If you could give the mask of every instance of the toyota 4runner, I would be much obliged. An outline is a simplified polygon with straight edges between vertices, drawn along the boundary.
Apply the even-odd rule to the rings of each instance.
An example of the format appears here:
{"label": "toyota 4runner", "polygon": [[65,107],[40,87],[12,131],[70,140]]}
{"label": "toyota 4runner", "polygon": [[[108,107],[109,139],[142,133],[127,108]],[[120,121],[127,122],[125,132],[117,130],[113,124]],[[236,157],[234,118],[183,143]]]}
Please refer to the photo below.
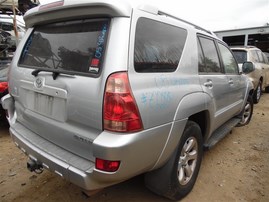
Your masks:
{"label": "toyota 4runner", "polygon": [[144,172],[146,186],[156,193],[174,200],[178,200],[190,192],[196,180],[202,159],[203,147],[210,148],[231,131],[234,126],[247,124],[251,119],[253,107],[252,99],[253,85],[246,76],[240,73],[236,61],[227,45],[207,30],[161,11],[151,6],[133,7],[125,1],[107,0],[81,0],[77,1],[65,0],[37,7],[29,11],[24,17],[28,30],[18,47],[12,62],[9,74],[9,94],[2,98],[3,108],[7,110],[10,127],[10,133],[15,143],[29,158],[27,165],[29,170],[38,172],[45,168],[89,191],[97,190],[126,180]]}

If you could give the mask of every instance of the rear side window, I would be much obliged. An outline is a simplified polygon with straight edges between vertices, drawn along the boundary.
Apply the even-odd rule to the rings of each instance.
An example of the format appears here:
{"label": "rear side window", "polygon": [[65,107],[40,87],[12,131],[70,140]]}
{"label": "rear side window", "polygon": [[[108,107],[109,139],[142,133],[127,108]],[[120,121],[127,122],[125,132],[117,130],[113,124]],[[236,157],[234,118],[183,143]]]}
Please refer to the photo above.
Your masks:
{"label": "rear side window", "polygon": [[265,63],[265,61],[263,57],[263,53],[259,50],[256,51],[259,59],[260,64],[261,63]]}
{"label": "rear side window", "polygon": [[236,59],[239,64],[243,63],[247,61],[247,52],[243,50],[232,50],[233,53]]}
{"label": "rear side window", "polygon": [[[268,58],[269,58],[269,54],[267,53],[263,53],[264,60],[266,64],[269,64]],[[268,57],[267,56],[266,54],[268,54]]]}
{"label": "rear side window", "polygon": [[96,20],[89,19],[85,20],[80,20],[55,23],[46,25],[36,26],[24,47],[19,61],[19,65],[26,67],[37,69],[56,69],[63,73],[82,74],[88,75],[91,74],[99,74],[104,53],[104,52],[109,23],[109,19],[100,19]]}
{"label": "rear side window", "polygon": [[144,18],[140,18],[137,23],[136,32],[135,44],[134,57],[134,64],[136,72],[171,72],[175,71],[179,63],[184,47],[186,40],[187,34],[187,30],[159,22]]}
{"label": "rear side window", "polygon": [[251,57],[250,61],[254,62],[258,62],[259,63],[260,62],[259,59],[257,52],[254,50],[250,50],[249,52]]}
{"label": "rear side window", "polygon": [[202,37],[199,37],[199,40],[201,44],[198,43],[198,46],[201,45],[201,49],[200,46],[198,50],[199,58],[199,71],[203,73],[221,73],[220,63],[219,60],[216,47],[214,41],[211,39],[206,38]]}

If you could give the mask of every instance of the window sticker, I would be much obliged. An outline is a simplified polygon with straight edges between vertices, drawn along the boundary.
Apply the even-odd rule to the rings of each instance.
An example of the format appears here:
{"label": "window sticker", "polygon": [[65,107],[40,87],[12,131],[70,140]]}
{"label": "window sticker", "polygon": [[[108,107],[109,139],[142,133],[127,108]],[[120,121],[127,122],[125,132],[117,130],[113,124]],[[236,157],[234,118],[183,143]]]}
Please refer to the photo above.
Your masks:
{"label": "window sticker", "polygon": [[107,30],[107,24],[104,24],[101,32],[99,37],[98,38],[97,43],[97,47],[94,56],[91,61],[89,69],[89,72],[93,72],[98,73],[99,71],[99,67],[100,61],[102,57],[104,50],[104,44],[106,36]]}
{"label": "window sticker", "polygon": [[30,36],[27,42],[25,47],[24,47],[22,55],[21,60],[24,60],[25,56],[28,54],[29,48],[32,42],[33,36]]}

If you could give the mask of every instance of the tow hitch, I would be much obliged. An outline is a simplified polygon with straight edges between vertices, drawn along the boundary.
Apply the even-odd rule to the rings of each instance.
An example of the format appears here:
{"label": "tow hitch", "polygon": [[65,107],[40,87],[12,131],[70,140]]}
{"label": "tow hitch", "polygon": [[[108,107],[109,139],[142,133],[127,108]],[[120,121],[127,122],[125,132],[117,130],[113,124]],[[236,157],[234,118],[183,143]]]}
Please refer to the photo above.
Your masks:
{"label": "tow hitch", "polygon": [[43,166],[40,164],[39,164],[35,161],[31,159],[29,159],[27,163],[27,168],[30,172],[34,172],[38,174],[41,174],[43,171]]}

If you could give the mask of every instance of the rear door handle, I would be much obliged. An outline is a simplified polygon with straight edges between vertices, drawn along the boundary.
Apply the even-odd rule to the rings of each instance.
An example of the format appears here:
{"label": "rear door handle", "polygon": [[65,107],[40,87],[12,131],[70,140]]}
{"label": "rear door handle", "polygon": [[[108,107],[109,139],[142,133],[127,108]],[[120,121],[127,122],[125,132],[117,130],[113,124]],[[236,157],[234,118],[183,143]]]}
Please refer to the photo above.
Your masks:
{"label": "rear door handle", "polygon": [[210,88],[214,87],[213,86],[213,84],[211,80],[209,80],[203,84],[205,85],[203,86]]}
{"label": "rear door handle", "polygon": [[229,82],[230,85],[233,85],[234,84],[233,79],[230,79]]}

